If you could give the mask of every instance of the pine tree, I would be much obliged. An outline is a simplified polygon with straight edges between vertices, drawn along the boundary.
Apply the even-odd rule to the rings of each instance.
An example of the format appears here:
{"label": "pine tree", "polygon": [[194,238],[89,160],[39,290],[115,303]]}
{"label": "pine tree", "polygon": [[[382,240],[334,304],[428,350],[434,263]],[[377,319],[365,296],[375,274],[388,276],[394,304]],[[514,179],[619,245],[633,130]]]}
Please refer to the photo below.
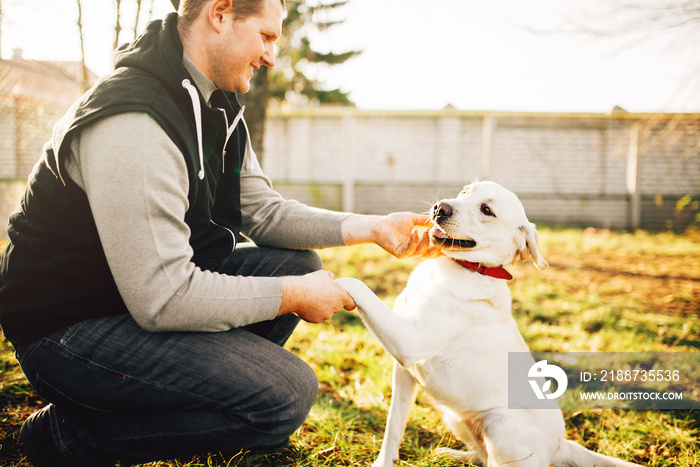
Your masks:
{"label": "pine tree", "polygon": [[314,31],[325,31],[342,22],[328,18],[334,16],[349,0],[325,3],[321,0],[287,0],[287,15],[283,25],[283,34],[277,45],[277,62],[274,68],[263,67],[257,70],[251,84],[251,91],[238,97],[246,107],[246,121],[250,130],[253,147],[261,161],[263,154],[262,144],[264,137],[266,113],[270,100],[281,102],[294,98],[314,104],[331,104],[348,105],[352,104],[347,94],[338,89],[326,90],[318,80],[311,78],[305,74],[304,68],[318,64],[336,65],[343,63],[361,52],[351,51],[340,53],[319,53],[313,49],[309,35]]}

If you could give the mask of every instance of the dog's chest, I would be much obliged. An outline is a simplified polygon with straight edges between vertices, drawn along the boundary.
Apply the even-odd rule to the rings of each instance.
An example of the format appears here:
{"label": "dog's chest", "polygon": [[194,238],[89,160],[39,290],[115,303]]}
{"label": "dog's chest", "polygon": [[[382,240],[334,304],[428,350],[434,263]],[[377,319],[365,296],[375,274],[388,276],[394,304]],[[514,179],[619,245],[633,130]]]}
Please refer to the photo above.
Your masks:
{"label": "dog's chest", "polygon": [[[408,369],[412,376],[430,396],[438,406],[449,407],[452,411],[461,412],[471,410],[482,410],[492,407],[507,405],[502,388],[507,388],[507,353],[489,355],[486,359],[481,356],[452,356],[444,355],[425,360],[420,360],[411,365]],[[500,361],[503,356],[506,361]]]}
{"label": "dog's chest", "polygon": [[527,351],[510,312],[511,300],[510,292],[504,281],[486,278],[463,268],[446,258],[422,263],[412,274],[406,288],[396,302],[396,311],[411,319],[423,330],[421,338],[433,345],[416,344],[416,347],[432,350],[406,367],[413,377],[438,403],[455,409],[464,410],[487,406],[496,402],[500,395],[494,394],[492,385],[483,385],[484,380],[507,386],[507,351]]}
{"label": "dog's chest", "polygon": [[486,323],[499,321],[511,316],[511,294],[505,281],[484,276],[467,269],[448,258],[443,257],[423,262],[413,270],[396,306],[397,312],[423,320],[433,321],[438,320],[445,326],[474,325],[474,320]]}

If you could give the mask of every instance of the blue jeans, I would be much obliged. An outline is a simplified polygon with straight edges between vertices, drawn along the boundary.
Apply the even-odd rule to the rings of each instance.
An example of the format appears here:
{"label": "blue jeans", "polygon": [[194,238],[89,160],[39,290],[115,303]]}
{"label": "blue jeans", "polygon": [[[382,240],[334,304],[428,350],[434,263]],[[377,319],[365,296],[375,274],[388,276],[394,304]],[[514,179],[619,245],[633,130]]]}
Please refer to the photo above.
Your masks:
{"label": "blue jeans", "polygon": [[[318,383],[315,373],[306,363],[282,347],[299,320],[292,315],[220,333],[178,332],[153,333],[142,330],[129,314],[83,321],[31,344],[17,348],[17,356],[26,375],[39,394],[53,404],[51,433],[62,454],[80,465],[113,465],[114,461],[140,462],[186,456],[209,452],[236,452],[243,448],[271,444],[287,438],[303,423],[317,395]],[[300,275],[322,268],[319,256],[314,252],[240,246],[220,267],[219,272],[234,275],[267,276]]]}

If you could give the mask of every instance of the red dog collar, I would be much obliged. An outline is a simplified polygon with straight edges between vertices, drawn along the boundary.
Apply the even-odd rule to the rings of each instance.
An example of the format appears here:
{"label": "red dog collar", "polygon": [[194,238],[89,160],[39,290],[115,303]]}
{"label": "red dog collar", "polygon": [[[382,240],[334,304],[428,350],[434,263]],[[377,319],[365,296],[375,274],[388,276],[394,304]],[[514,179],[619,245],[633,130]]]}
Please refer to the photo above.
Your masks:
{"label": "red dog collar", "polygon": [[481,265],[481,263],[476,263],[463,260],[455,260],[456,262],[470,270],[480,273],[480,274],[500,279],[511,280],[513,277],[508,271],[501,266],[493,267],[489,267]]}

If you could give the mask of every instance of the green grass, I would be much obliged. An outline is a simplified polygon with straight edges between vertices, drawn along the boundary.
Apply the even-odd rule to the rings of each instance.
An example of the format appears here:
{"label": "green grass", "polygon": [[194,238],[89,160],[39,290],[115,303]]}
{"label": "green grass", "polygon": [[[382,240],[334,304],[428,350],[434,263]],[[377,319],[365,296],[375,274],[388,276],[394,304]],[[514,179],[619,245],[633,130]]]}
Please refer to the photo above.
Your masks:
{"label": "green grass", "polygon": [[[537,271],[530,263],[508,267],[516,278],[511,282],[516,320],[532,351],[698,351],[700,346],[700,234],[593,232],[564,228],[540,228],[542,251],[551,264],[546,271]],[[153,466],[338,466],[370,465],[379,451],[391,395],[391,360],[366,330],[355,313],[341,312],[328,322],[314,325],[302,322],[287,346],[315,369],[320,381],[319,397],[305,424],[293,438],[291,449],[283,454],[265,455],[243,452],[226,459],[214,455],[149,464]],[[617,410],[564,410],[568,436],[587,447],[645,465],[687,467],[700,465],[698,411],[678,410],[653,411]],[[378,248],[370,245],[322,251],[326,268],[341,276],[355,276],[364,281],[391,306],[418,260],[395,260]],[[15,442],[23,418],[37,407],[38,401],[21,374],[5,342],[0,355],[0,466],[27,467]],[[420,392],[401,449],[401,465],[439,466],[464,465],[453,461],[432,457],[436,446],[462,447],[441,424],[439,412],[431,407],[429,398]]]}

